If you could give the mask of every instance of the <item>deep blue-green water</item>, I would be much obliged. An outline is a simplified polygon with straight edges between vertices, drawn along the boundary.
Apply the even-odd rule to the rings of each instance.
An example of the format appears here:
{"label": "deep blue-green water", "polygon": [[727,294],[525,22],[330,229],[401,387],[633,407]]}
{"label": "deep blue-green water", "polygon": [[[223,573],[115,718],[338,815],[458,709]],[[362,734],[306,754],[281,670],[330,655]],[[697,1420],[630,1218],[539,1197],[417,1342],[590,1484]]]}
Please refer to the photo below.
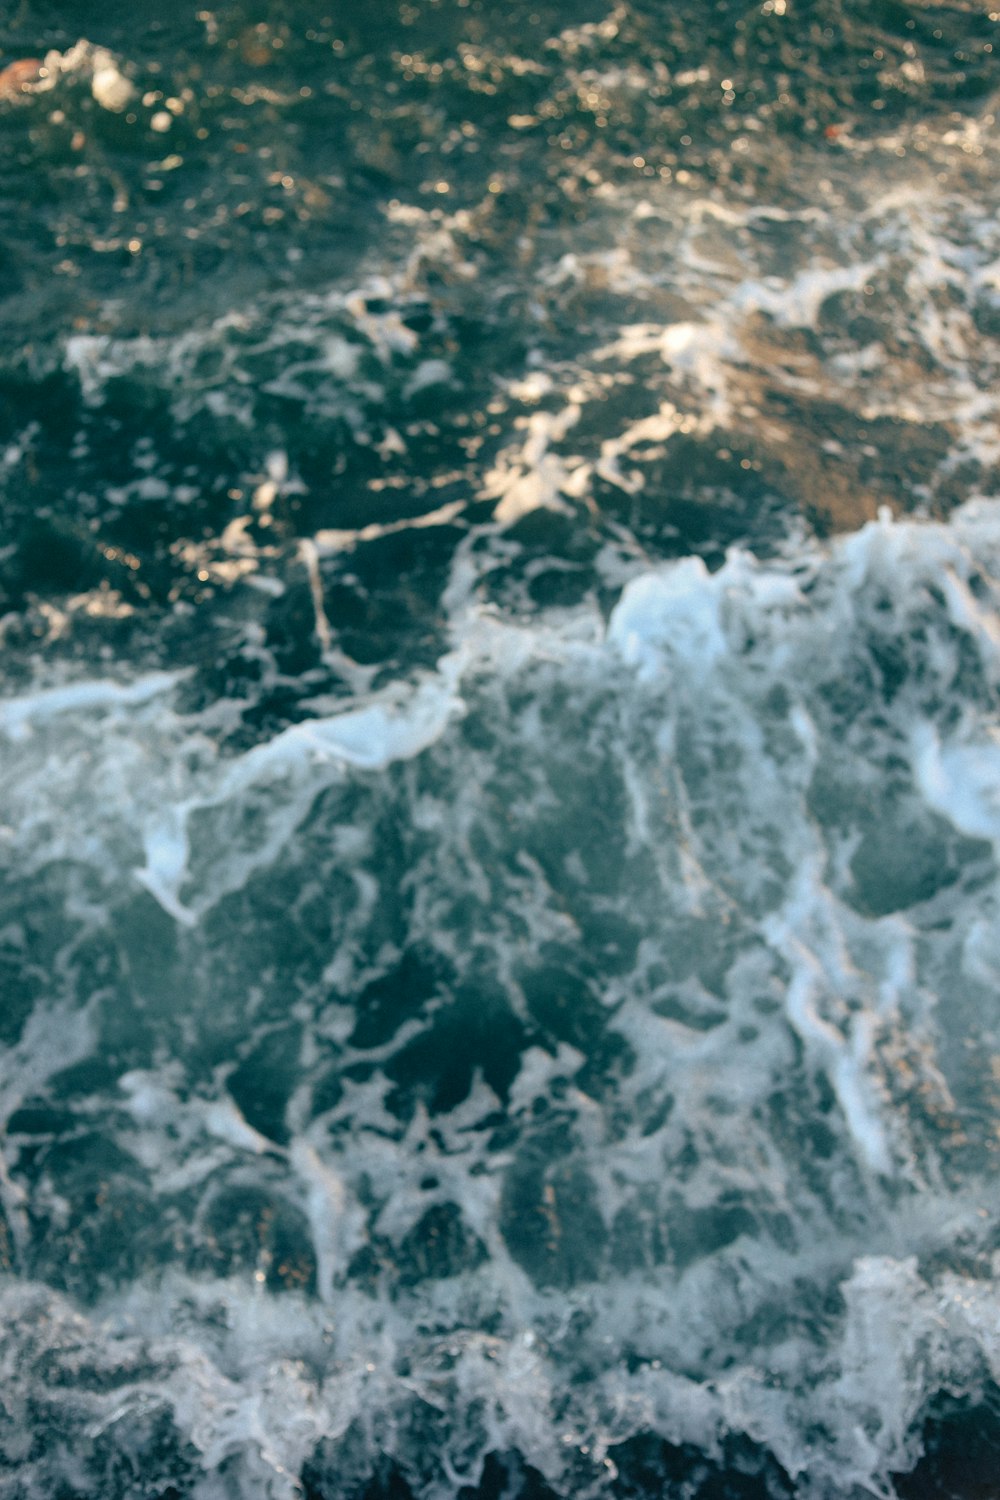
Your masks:
{"label": "deep blue-green water", "polygon": [[978,0],[568,0],[120,4],[9,0],[1,24],[0,95],[0,1500],[987,1500],[1000,1474],[1000,484],[1000,191],[996,169],[1000,16]]}

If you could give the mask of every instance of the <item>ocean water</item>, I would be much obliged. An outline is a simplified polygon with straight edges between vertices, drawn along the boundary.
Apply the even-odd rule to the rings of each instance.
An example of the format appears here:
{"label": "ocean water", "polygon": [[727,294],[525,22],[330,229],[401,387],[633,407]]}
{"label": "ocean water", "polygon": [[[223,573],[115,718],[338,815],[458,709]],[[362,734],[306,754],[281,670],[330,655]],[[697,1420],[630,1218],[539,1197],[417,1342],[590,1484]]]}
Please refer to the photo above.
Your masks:
{"label": "ocean water", "polygon": [[554,0],[175,4],[11,0],[1,27],[0,113],[0,1498],[31,1500],[987,1500],[1000,1475],[1000,194],[996,170],[1000,16],[983,0]]}

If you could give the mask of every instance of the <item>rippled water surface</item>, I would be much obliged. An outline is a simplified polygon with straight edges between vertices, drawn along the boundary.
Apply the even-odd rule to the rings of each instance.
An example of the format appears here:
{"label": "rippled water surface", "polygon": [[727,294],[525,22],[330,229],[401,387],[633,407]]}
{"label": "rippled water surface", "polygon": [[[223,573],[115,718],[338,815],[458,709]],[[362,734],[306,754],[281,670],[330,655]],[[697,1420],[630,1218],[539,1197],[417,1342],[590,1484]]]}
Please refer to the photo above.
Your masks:
{"label": "rippled water surface", "polygon": [[992,1495],[1000,1465],[1000,925],[1000,191],[996,174],[999,13],[974,0],[690,0],[188,5],[14,2],[0,16],[0,1488],[7,1500],[966,1500]]}

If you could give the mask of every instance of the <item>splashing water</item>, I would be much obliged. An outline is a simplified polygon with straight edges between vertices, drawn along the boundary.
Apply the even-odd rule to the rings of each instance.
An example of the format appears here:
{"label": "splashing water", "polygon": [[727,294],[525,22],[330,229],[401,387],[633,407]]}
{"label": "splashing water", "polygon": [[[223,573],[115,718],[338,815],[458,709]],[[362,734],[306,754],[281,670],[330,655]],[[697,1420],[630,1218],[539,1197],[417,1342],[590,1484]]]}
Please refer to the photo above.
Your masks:
{"label": "splashing water", "polygon": [[965,5],[719,5],[715,32],[699,9],[540,4],[493,18],[473,0],[322,17],[285,2],[262,21],[239,4],[68,35],[33,1],[0,27],[1,56],[45,59],[1,98],[4,218],[0,426],[0,628],[6,669],[0,716],[0,1494],[22,1499],[375,1500],[671,1496],[822,1500],[986,1494],[1000,1449],[997,1169],[1000,503],[996,499],[997,188],[991,169],[994,17]]}

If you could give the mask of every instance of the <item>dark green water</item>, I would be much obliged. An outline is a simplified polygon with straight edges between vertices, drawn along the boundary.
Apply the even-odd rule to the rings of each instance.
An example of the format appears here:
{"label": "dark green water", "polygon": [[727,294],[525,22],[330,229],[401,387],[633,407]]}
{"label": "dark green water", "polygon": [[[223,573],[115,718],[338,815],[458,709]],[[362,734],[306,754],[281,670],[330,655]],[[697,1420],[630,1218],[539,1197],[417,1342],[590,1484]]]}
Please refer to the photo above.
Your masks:
{"label": "dark green water", "polygon": [[997,506],[1000,244],[995,158],[1000,14],[979,3],[423,4],[163,6],[12,3],[0,18],[0,66],[35,57],[41,68],[0,86],[0,1500],[548,1500],[554,1496],[720,1500],[970,1499],[991,1494],[1000,1450],[997,1166],[1000,510]]}

